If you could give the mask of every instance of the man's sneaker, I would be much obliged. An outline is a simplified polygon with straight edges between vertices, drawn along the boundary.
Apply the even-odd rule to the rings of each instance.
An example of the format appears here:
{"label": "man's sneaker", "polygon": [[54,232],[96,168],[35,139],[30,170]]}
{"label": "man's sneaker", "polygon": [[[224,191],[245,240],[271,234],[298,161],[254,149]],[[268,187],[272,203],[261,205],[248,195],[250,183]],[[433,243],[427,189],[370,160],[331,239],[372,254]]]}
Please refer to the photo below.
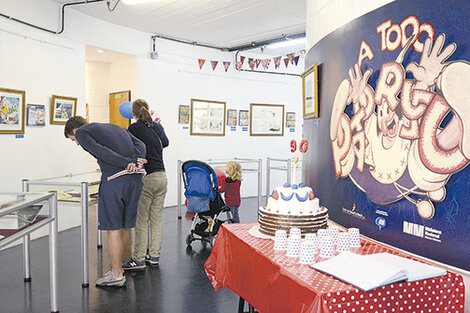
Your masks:
{"label": "man's sneaker", "polygon": [[122,266],[123,270],[144,270],[146,267],[145,261],[139,261],[132,259],[129,260],[124,262],[123,261]]}
{"label": "man's sneaker", "polygon": [[104,277],[98,278],[95,283],[97,286],[106,287],[121,287],[125,286],[126,282],[126,278],[125,276],[121,277],[116,277],[112,271],[110,271],[106,273]]}
{"label": "man's sneaker", "polygon": [[145,263],[146,262],[150,265],[155,266],[159,264],[159,257],[154,257],[147,255],[145,259]]}

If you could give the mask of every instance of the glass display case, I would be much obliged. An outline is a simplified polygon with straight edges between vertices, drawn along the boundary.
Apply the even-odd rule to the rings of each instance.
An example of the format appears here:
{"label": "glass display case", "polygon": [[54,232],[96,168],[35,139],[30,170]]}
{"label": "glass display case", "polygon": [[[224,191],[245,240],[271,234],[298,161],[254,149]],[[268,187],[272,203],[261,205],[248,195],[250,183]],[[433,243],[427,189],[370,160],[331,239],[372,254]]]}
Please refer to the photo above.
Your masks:
{"label": "glass display case", "polygon": [[58,281],[57,272],[57,197],[56,193],[0,193],[0,248],[4,247],[20,239],[23,239],[24,275],[24,281],[27,282],[31,281],[30,251],[30,234],[34,231],[44,227],[48,225],[50,269],[50,304],[51,312],[58,312],[57,291],[57,285]]}
{"label": "glass display case", "polygon": [[[56,192],[59,203],[59,208],[67,203],[76,203],[80,205],[81,211],[81,254],[82,282],[82,287],[89,287],[89,266],[88,243],[88,216],[89,206],[98,203],[98,193],[101,176],[101,172],[97,170],[88,172],[71,174],[55,177],[46,178],[34,180],[23,180],[23,191],[37,191]],[[102,236],[101,231],[97,230],[97,247],[102,248]]]}

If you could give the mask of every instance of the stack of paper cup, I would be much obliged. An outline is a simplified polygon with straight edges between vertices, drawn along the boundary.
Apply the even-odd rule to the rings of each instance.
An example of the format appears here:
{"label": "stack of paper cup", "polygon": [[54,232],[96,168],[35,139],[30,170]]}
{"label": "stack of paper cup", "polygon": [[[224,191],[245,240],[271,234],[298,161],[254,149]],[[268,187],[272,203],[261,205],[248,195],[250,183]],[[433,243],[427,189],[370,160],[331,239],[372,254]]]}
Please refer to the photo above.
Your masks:
{"label": "stack of paper cup", "polygon": [[299,255],[300,244],[301,236],[299,235],[290,235],[287,241],[287,250],[286,255],[289,257],[298,257]]}
{"label": "stack of paper cup", "polygon": [[322,239],[327,236],[328,236],[328,231],[325,229],[319,229],[317,232],[317,244],[320,249],[322,243]]}
{"label": "stack of paper cup", "polygon": [[336,248],[338,252],[344,252],[349,251],[349,234],[346,232],[340,232],[338,235],[337,248]]}
{"label": "stack of paper cup", "polygon": [[301,231],[300,228],[299,228],[294,227],[290,228],[289,232],[289,236],[298,236],[296,235],[300,236],[301,235]]}
{"label": "stack of paper cup", "polygon": [[300,248],[300,252],[299,263],[302,264],[311,264],[315,263],[315,247],[314,242],[306,240],[301,243]]}
{"label": "stack of paper cup", "polygon": [[335,226],[330,226],[327,228],[328,234],[328,236],[332,237],[333,239],[334,244],[337,244],[339,231],[339,228]]}
{"label": "stack of paper cup", "polygon": [[328,236],[326,236],[322,238],[321,243],[320,253],[320,257],[326,258],[330,258],[334,256],[334,247],[333,238]]}
{"label": "stack of paper cup", "polygon": [[350,247],[359,247],[361,246],[360,241],[360,233],[358,228],[349,228],[348,230],[350,245]]}
{"label": "stack of paper cup", "polygon": [[315,233],[307,233],[305,236],[305,241],[308,241],[313,243],[315,251],[320,247],[317,246],[319,246],[317,242],[317,238]]}
{"label": "stack of paper cup", "polygon": [[274,240],[274,250],[286,250],[287,248],[287,232],[284,230],[276,230]]}

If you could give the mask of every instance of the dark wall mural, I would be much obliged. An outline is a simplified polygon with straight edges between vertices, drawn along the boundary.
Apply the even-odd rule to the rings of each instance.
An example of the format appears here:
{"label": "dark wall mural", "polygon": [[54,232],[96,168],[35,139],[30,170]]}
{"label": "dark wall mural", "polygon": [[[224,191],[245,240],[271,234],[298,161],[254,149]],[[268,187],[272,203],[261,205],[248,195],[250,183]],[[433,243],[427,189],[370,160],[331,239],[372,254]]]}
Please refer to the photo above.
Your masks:
{"label": "dark wall mural", "polygon": [[466,1],[399,1],[385,6],[355,20],[332,33],[315,45],[307,54],[306,67],[319,63],[319,119],[304,121],[304,138],[308,140],[311,148],[304,157],[303,177],[307,184],[314,188],[324,206],[329,208],[332,220],[346,227],[359,227],[366,236],[465,270],[470,270],[470,168],[470,73],[470,4]]}

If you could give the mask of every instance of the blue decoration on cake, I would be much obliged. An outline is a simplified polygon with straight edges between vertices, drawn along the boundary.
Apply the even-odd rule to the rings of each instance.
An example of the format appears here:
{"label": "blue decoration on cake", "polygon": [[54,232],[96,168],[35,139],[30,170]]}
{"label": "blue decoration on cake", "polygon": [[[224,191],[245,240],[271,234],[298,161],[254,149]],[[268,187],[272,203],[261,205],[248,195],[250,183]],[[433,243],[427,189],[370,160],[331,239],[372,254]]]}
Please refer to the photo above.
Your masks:
{"label": "blue decoration on cake", "polygon": [[291,186],[291,184],[287,182],[282,186],[286,188],[292,187]]}
{"label": "blue decoration on cake", "polygon": [[297,184],[293,184],[292,187],[292,189],[297,190],[295,189],[299,189],[298,188]]}
{"label": "blue decoration on cake", "polygon": [[300,184],[299,182],[299,186],[300,188],[304,188],[307,186],[305,184],[301,182]]}
{"label": "blue decoration on cake", "polygon": [[307,192],[304,197],[299,196],[299,194],[297,193],[295,193],[296,197],[299,202],[305,202],[309,197],[309,193]]}
{"label": "blue decoration on cake", "polygon": [[287,201],[291,200],[294,194],[293,192],[290,196],[287,196],[289,197],[284,196],[282,192],[280,192],[280,194],[281,198],[285,201]]}

